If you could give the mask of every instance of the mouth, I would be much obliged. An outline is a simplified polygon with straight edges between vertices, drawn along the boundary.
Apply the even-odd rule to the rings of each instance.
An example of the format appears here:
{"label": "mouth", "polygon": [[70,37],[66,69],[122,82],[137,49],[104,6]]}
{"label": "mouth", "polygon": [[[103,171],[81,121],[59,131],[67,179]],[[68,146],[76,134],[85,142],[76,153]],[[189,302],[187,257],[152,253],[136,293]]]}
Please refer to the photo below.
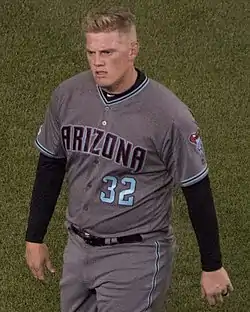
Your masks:
{"label": "mouth", "polygon": [[102,78],[106,76],[107,74],[107,72],[105,71],[95,71],[95,76],[99,78]]}

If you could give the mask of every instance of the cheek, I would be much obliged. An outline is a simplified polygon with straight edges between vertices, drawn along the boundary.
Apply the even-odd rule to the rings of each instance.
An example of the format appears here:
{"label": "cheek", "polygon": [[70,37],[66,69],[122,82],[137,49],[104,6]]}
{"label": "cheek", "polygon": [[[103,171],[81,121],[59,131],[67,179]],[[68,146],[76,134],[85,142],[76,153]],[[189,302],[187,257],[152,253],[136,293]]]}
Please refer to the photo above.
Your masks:
{"label": "cheek", "polygon": [[127,54],[123,54],[125,55],[120,55],[120,56],[115,58],[111,60],[111,65],[118,69],[118,70],[122,70],[120,69],[128,67],[129,63],[129,59]]}
{"label": "cheek", "polygon": [[88,56],[87,55],[87,60],[90,66],[91,66],[93,62],[92,61],[90,57]]}

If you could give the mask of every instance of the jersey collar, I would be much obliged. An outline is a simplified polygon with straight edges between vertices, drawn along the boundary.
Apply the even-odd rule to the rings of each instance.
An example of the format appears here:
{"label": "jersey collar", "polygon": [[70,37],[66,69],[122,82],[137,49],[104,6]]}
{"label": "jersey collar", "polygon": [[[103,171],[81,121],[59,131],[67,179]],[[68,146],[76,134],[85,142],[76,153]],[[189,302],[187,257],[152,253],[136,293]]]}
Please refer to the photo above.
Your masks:
{"label": "jersey collar", "polygon": [[149,80],[147,76],[141,71],[138,69],[136,69],[138,74],[137,77],[136,81],[133,86],[124,92],[123,92],[119,94],[114,94],[108,93],[102,89],[102,88],[97,85],[97,89],[100,97],[104,103],[106,105],[117,104],[122,102],[134,96],[140,92],[147,85]]}

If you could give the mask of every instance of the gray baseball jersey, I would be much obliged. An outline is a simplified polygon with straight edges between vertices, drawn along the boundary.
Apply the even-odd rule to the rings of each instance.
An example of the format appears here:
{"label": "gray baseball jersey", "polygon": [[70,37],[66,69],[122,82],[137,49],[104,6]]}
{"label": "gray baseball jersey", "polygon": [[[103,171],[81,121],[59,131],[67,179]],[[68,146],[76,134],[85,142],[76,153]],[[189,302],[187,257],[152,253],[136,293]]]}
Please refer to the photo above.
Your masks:
{"label": "gray baseball jersey", "polygon": [[67,157],[67,176],[69,197],[67,216],[67,221],[83,228],[90,233],[102,237],[128,235],[136,233],[146,233],[156,231],[168,231],[174,187],[191,185],[204,178],[208,174],[208,169],[200,135],[198,125],[188,107],[183,103],[169,90],[161,84],[146,77],[142,83],[130,93],[121,98],[107,101],[101,89],[95,84],[90,70],[79,74],[61,83],[54,91],[45,116],[45,120],[39,131],[36,141],[36,145],[42,153],[51,157],[60,158]]}

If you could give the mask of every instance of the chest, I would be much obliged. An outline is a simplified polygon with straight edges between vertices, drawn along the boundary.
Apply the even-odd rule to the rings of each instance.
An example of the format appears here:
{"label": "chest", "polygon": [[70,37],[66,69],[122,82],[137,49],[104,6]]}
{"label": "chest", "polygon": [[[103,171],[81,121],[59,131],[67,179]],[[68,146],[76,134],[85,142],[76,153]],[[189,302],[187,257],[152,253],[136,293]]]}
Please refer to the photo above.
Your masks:
{"label": "chest", "polygon": [[113,105],[106,105],[99,99],[94,96],[89,98],[88,103],[84,99],[78,98],[77,105],[68,105],[61,117],[61,138],[62,144],[67,154],[71,157],[85,159],[100,157],[106,161],[111,161],[119,166],[128,167],[136,171],[140,171],[146,163],[150,165],[159,161],[160,139],[158,134],[159,128],[156,121],[149,110],[145,110],[143,103],[139,102],[121,103]]}

